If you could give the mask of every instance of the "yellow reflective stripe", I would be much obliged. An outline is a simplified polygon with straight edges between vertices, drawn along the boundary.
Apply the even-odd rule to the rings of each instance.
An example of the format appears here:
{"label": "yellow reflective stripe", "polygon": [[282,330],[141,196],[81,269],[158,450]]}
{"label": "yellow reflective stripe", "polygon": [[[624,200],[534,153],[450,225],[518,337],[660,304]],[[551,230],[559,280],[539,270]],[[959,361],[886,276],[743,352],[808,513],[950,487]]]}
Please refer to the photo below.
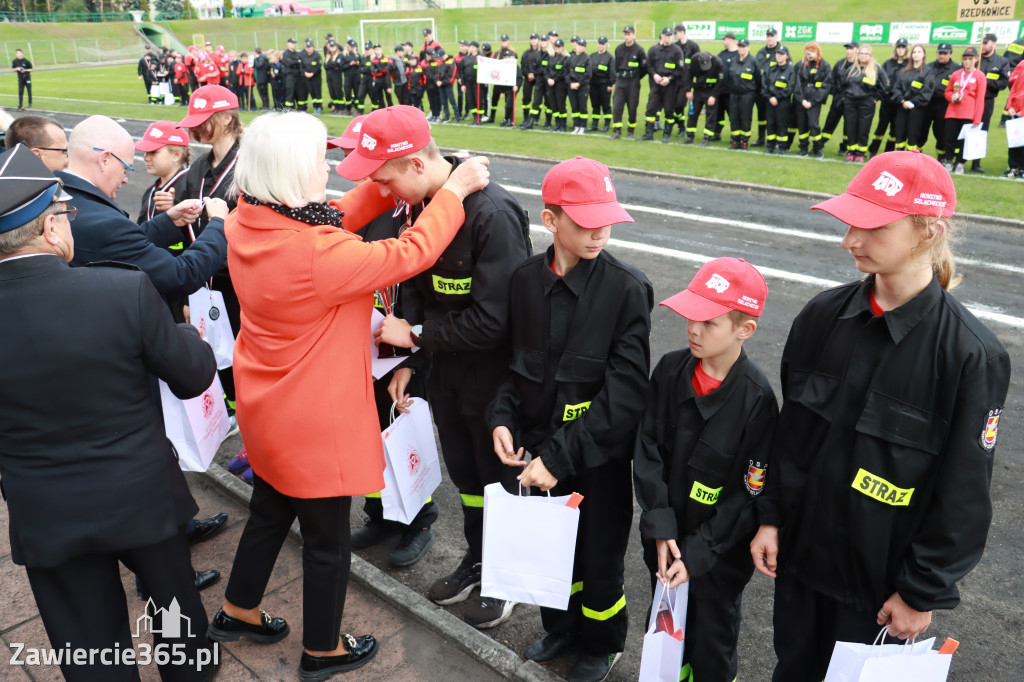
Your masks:
{"label": "yellow reflective stripe", "polygon": [[751,73],[743,73],[740,75],[741,79],[752,80],[755,76]]}
{"label": "yellow reflective stripe", "polygon": [[708,83],[717,83],[719,79],[715,78],[707,78],[705,82]]}
{"label": "yellow reflective stripe", "polygon": [[823,83],[821,82],[816,82],[815,85],[816,88],[818,88],[822,87]]}
{"label": "yellow reflective stripe", "polygon": [[904,489],[897,487],[888,481],[863,469],[859,469],[851,485],[852,488],[865,495],[891,506],[908,506],[915,488]]}
{"label": "yellow reflective stripe", "polygon": [[639,62],[635,61],[628,61],[627,64],[628,67],[634,68],[639,66]]}
{"label": "yellow reflective stripe", "polygon": [[609,65],[598,65],[597,68],[598,70],[607,71],[609,67],[607,66]]}
{"label": "yellow reflective stripe", "polygon": [[1007,50],[1012,53],[1017,54],[1024,54],[1024,45],[1019,44],[1015,43],[1012,43],[1007,46]]}
{"label": "yellow reflective stripe", "polygon": [[366,498],[381,499],[381,492],[377,492],[375,493],[370,493],[363,496]]}
{"label": "yellow reflective stripe", "polygon": [[586,67],[582,66],[578,66],[574,67],[574,70],[579,73],[583,73],[586,72]]}
{"label": "yellow reflective stripe", "polygon": [[663,68],[671,69],[675,69],[677,65],[674,63],[665,63]]}
{"label": "yellow reflective stripe", "polygon": [[586,401],[575,405],[566,404],[563,409],[563,422],[572,421],[583,416],[588,411],[592,401]]}
{"label": "yellow reflective stripe", "polygon": [[236,401],[232,400],[226,400],[228,408],[234,410],[236,409]]}
{"label": "yellow reflective stripe", "polygon": [[911,82],[911,87],[919,89],[923,87],[923,83],[921,81],[915,80]]}
{"label": "yellow reflective stripe", "polygon": [[941,83],[944,86],[948,85],[949,81],[947,77],[946,79],[942,79]]}
{"label": "yellow reflective stripe", "polygon": [[997,72],[991,72],[986,74],[986,78],[993,80],[997,80],[1000,78],[1000,74]]}
{"label": "yellow reflective stripe", "polygon": [[460,494],[463,505],[467,507],[478,508],[483,508],[484,504],[484,497],[481,495],[474,495]]}
{"label": "yellow reflective stripe", "polygon": [[788,83],[785,81],[780,81],[776,80],[774,84],[776,88],[784,88],[788,87]]}
{"label": "yellow reflective stripe", "polygon": [[469,294],[471,290],[471,286],[472,278],[455,279],[447,278],[443,278],[436,275],[432,275],[433,288],[436,292],[447,294]]}
{"label": "yellow reflective stripe", "polygon": [[609,619],[622,610],[626,605],[626,598],[624,594],[612,607],[602,611],[597,611],[590,609],[585,606],[581,606],[583,616],[595,620],[604,621]]}
{"label": "yellow reflective stripe", "polygon": [[682,667],[680,671],[680,676],[679,678],[680,682],[693,682],[692,670],[691,665],[688,663]]}
{"label": "yellow reflective stripe", "polygon": [[182,250],[184,247],[183,242],[179,242],[169,247],[168,248],[172,250]]}
{"label": "yellow reflective stripe", "polygon": [[864,76],[862,80],[863,84],[868,85],[874,85],[876,84],[876,80],[867,76]]}
{"label": "yellow reflective stripe", "polygon": [[716,488],[711,488],[702,484],[695,480],[689,496],[689,497],[697,502],[708,505],[714,505],[718,500],[722,487]]}
{"label": "yellow reflective stripe", "polygon": [[578,581],[580,582],[573,583],[571,587],[570,596],[578,592],[582,591],[583,587],[583,581]]}

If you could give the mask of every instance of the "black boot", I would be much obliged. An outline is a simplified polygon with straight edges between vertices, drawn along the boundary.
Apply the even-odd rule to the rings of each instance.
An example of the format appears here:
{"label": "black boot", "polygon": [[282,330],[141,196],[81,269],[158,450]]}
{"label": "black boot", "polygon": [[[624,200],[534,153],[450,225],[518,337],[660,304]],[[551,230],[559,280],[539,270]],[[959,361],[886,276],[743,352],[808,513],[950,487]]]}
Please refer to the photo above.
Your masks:
{"label": "black boot", "polygon": [[610,139],[620,139],[622,135],[621,134],[621,127],[616,127],[614,131],[610,137]]}
{"label": "black boot", "polygon": [[822,141],[816,141],[813,146],[811,154],[811,158],[820,159],[824,158],[823,150],[823,146],[824,146]]}
{"label": "black boot", "polygon": [[654,133],[655,129],[655,122],[647,122],[645,131],[644,135],[640,138],[642,142],[643,141],[649,141],[653,140]]}
{"label": "black boot", "polygon": [[868,158],[873,157],[878,154],[881,143],[882,142],[881,138],[874,138],[870,144],[868,150]]}
{"label": "black boot", "polygon": [[598,132],[599,128],[598,122],[594,121],[591,125],[588,130],[588,132]]}
{"label": "black boot", "polygon": [[671,139],[671,135],[673,124],[671,123],[666,123],[661,142],[664,143],[668,143]]}
{"label": "black boot", "polygon": [[804,157],[808,155],[808,146],[805,142],[799,145],[798,156]]}
{"label": "black boot", "polygon": [[706,135],[705,135],[702,142],[701,146],[703,147],[707,147],[710,145],[711,137],[712,136]]}
{"label": "black boot", "polygon": [[687,136],[682,140],[682,144],[685,145],[689,145],[694,143],[694,136],[689,135],[685,135]]}
{"label": "black boot", "polygon": [[885,152],[895,151],[896,146],[896,142],[892,139],[887,139],[885,146]]}
{"label": "black boot", "polygon": [[758,140],[750,144],[751,147],[764,147],[766,144],[766,128],[762,126],[758,132]]}
{"label": "black boot", "polygon": [[606,123],[600,128],[601,133],[602,132],[608,132],[610,128],[610,124]]}
{"label": "black boot", "polygon": [[980,160],[973,160],[971,164],[971,170],[972,172],[984,174],[985,170],[980,166]]}
{"label": "black boot", "polygon": [[635,140],[635,126],[630,126],[628,129],[627,139],[631,140]]}

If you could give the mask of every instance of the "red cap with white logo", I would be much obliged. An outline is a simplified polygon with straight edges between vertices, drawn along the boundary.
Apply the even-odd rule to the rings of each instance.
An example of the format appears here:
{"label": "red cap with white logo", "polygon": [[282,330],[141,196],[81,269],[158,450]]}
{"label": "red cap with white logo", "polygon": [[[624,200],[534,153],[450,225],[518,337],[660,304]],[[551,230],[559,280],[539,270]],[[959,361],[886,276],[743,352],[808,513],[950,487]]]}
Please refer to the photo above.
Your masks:
{"label": "red cap with white logo", "polygon": [[351,120],[341,137],[327,140],[327,149],[339,148],[345,150],[351,150],[356,147],[362,127],[366,115],[360,115]]}
{"label": "red cap with white logo", "polygon": [[135,144],[135,149],[144,152],[154,151],[167,145],[188,147],[189,143],[188,137],[177,124],[171,121],[157,121],[149,125],[141,140]]}
{"label": "red cap with white logo", "polygon": [[423,149],[431,140],[430,127],[423,112],[415,107],[406,105],[396,105],[374,111],[364,117],[355,147],[337,167],[338,173],[347,179],[355,181],[365,178],[380,168],[386,161],[408,155]]}
{"label": "red cap with white logo", "polygon": [[193,128],[200,125],[216,112],[235,109],[239,106],[237,96],[227,88],[219,85],[206,85],[197,89],[192,93],[189,104],[189,113],[177,126],[181,128]]}
{"label": "red cap with white logo", "polygon": [[578,156],[576,158],[561,162],[548,171],[542,183],[542,201],[546,204],[559,206],[580,228],[597,229],[614,224],[635,221],[619,203],[611,181],[608,167],[597,161]]}
{"label": "red cap with white logo", "polygon": [[734,310],[757,317],[761,317],[768,291],[767,284],[759,271],[752,265],[742,259],[724,257],[710,261],[701,267],[686,289],[660,303],[689,320],[703,322],[719,317]]}
{"label": "red cap with white logo", "polygon": [[871,159],[849,184],[846,193],[813,206],[812,210],[822,210],[851,226],[863,229],[873,229],[885,226],[909,215],[920,215],[949,218],[953,216],[956,202],[956,194],[952,178],[940,163],[930,156],[916,151],[895,151],[879,155]]}

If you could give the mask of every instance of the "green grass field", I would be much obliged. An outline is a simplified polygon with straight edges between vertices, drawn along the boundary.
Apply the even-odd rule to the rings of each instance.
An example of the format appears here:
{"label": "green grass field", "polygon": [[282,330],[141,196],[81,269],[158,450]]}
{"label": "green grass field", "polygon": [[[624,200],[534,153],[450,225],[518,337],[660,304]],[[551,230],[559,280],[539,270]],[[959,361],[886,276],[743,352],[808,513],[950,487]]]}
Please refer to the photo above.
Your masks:
{"label": "green grass field", "polygon": [[[860,168],[839,160],[835,138],[826,148],[826,160],[762,155],[756,152],[733,152],[719,142],[708,148],[667,144],[613,140],[602,134],[580,136],[512,130],[493,126],[435,125],[433,131],[440,146],[478,150],[491,150],[545,158],[557,161],[580,154],[602,161],[606,164],[806,190],[839,193]],[[181,120],[185,108],[146,105],[142,85],[135,75],[134,65],[39,71],[33,80],[36,109],[152,120],[163,118]],[[1024,220],[1024,184],[993,178],[1006,168],[1006,137],[1000,129],[992,132],[986,166],[988,177],[967,175],[954,177],[959,196],[958,211]],[[0,88],[0,106],[11,108],[17,105],[13,76],[6,76]],[[340,135],[350,119],[338,116],[322,116],[332,135]],[[250,121],[255,114],[245,113],[242,118]],[[931,144],[925,152],[935,153]]]}

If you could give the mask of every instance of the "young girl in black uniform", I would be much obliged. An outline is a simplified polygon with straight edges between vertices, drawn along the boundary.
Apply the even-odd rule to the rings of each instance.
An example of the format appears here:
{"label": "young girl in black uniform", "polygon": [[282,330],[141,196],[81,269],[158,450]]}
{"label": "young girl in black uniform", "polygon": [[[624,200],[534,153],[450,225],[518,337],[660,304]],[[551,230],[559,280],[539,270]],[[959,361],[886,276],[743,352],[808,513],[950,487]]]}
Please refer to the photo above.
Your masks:
{"label": "young girl in black uniform", "polygon": [[778,661],[773,680],[820,682],[824,676],[836,641],[873,642],[881,626],[900,639],[915,638],[929,628],[933,609],[952,609],[960,602],[956,584],[981,560],[992,512],[989,490],[999,423],[1009,383],[1010,359],[997,337],[948,292],[958,281],[949,244],[956,198],[951,177],[935,159],[917,152],[897,151],[874,157],[851,182],[846,193],[815,206],[850,225],[842,243],[866,278],[818,294],[795,319],[781,361],[783,400],[765,490],[757,501],[761,527],[750,546],[756,569],[775,578],[774,638]]}
{"label": "young girl in black uniform", "polygon": [[927,142],[926,112],[935,87],[934,76],[927,69],[927,54],[923,45],[915,45],[905,67],[896,73],[892,86],[892,102],[897,106],[892,130],[896,150],[919,150]]}
{"label": "young girl in black uniform", "polygon": [[[175,205],[175,188],[184,185],[183,179],[187,172],[190,160],[190,150],[187,132],[177,128],[177,124],[171,121],[157,121],[150,125],[140,141],[135,144],[135,149],[144,153],[147,172],[158,179],[143,195],[136,223],[142,224]],[[177,252],[181,252],[182,244],[176,244]],[[174,246],[170,249],[175,252]]]}
{"label": "young girl in black uniform", "polygon": [[873,58],[873,51],[870,45],[863,45],[859,47],[857,60],[847,72],[847,80],[844,99],[845,105],[844,118],[845,132],[848,142],[846,162],[863,162],[868,150],[868,140],[877,102],[885,98],[889,89],[889,80],[886,73]]}

